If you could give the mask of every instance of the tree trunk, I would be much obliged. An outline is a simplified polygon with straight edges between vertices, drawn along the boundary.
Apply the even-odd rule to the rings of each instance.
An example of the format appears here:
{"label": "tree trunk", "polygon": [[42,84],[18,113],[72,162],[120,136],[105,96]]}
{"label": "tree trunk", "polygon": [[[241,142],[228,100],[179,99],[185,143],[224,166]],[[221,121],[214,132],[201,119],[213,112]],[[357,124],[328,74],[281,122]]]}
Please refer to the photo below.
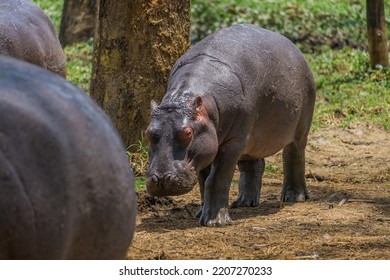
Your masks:
{"label": "tree trunk", "polygon": [[389,64],[388,59],[388,54],[387,35],[385,17],[384,0],[366,0],[367,29],[368,39],[368,47],[370,55],[371,67],[374,69],[377,65],[381,65],[386,68]]}
{"label": "tree trunk", "polygon": [[91,86],[91,95],[108,114],[118,129],[127,147],[138,142],[150,121],[150,103],[152,99],[159,101],[164,96],[170,71],[174,63],[189,48],[190,10],[190,0],[173,1],[169,0],[120,0],[114,1],[100,0],[97,11],[98,17],[94,42],[94,51]]}
{"label": "tree trunk", "polygon": [[64,5],[63,9],[60,29],[59,36],[60,41],[63,46],[77,42],[81,42],[93,37],[94,33],[95,25],[95,12],[97,4],[97,0],[64,0]]}

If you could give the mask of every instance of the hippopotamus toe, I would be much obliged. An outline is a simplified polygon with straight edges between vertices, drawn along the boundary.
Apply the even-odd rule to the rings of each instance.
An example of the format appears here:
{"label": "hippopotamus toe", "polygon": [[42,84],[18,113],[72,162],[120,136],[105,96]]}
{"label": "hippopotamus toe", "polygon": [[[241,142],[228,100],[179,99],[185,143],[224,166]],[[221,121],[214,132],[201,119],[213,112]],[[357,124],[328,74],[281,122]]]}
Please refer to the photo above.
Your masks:
{"label": "hippopotamus toe", "polygon": [[241,200],[237,199],[232,203],[230,207],[232,208],[245,207],[255,207],[259,206],[259,202],[257,201],[258,202],[251,200]]}
{"label": "hippopotamus toe", "polygon": [[212,216],[213,211],[212,209],[206,210],[204,210],[202,206],[201,208],[196,214],[196,218],[199,218],[200,222],[200,224],[206,226],[210,227],[215,226],[224,226],[232,223],[232,219],[230,217],[227,207],[221,208],[216,215],[214,219],[212,219],[213,215]]}
{"label": "hippopotamus toe", "polygon": [[241,196],[241,195],[231,204],[231,208],[244,207],[257,207],[259,204],[259,198],[254,196]]}
{"label": "hippopotamus toe", "polygon": [[209,220],[206,224],[206,226],[210,227],[213,226],[224,226],[232,223],[232,221],[230,217],[228,212],[228,208],[221,208],[218,213],[215,219],[211,220]]}
{"label": "hippopotamus toe", "polygon": [[283,193],[282,194],[282,199],[281,197],[282,202],[305,202],[308,198],[309,200],[309,196],[306,190],[302,191],[290,190],[288,190]]}

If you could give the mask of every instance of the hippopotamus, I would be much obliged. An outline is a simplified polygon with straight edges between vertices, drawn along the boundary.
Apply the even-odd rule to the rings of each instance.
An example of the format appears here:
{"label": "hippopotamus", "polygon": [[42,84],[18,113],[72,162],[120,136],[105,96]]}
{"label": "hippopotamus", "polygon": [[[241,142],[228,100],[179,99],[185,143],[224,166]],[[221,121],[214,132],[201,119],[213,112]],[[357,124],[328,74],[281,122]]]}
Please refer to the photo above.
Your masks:
{"label": "hippopotamus", "polygon": [[305,180],[305,148],[312,119],[315,100],[315,83],[310,69],[303,55],[290,40],[274,32],[249,24],[241,24],[222,29],[210,35],[195,45],[176,62],[170,73],[166,94],[159,105],[155,101],[151,102],[151,121],[145,133],[149,142],[149,161],[147,189],[151,196],[170,196],[179,195],[189,192],[198,181],[202,201],[200,209],[196,215],[200,219],[200,224],[209,226],[218,225],[222,226],[231,222],[228,209],[230,185],[237,165],[240,173],[238,198],[232,203],[230,207],[253,207],[259,205],[261,182],[265,164],[264,158],[273,155],[283,149],[284,180],[281,196],[283,202],[304,201],[309,198]]}
{"label": "hippopotamus", "polygon": [[47,70],[26,62],[10,57],[0,56],[0,259],[121,259],[125,257],[135,229],[136,199],[133,174],[120,137],[107,116],[84,92],[61,77]]}
{"label": "hippopotamus", "polygon": [[27,0],[1,0],[0,5],[0,55],[11,56],[37,65],[47,69],[64,77],[66,76],[66,61],[64,53],[52,22],[46,14],[41,9],[31,2]]}

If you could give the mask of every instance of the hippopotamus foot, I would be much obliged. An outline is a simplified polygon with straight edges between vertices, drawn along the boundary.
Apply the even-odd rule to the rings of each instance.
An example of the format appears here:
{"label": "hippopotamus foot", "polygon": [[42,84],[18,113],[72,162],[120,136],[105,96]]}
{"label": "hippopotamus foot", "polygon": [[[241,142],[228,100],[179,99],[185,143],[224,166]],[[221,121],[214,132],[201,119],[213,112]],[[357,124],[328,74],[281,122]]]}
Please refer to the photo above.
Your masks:
{"label": "hippopotamus foot", "polygon": [[303,137],[301,141],[294,142],[290,144],[283,149],[284,180],[281,198],[281,202],[302,202],[306,201],[309,197],[307,189],[305,182],[305,158],[304,149],[306,145],[306,137]]}
{"label": "hippopotamus foot", "polygon": [[255,207],[259,205],[262,176],[264,172],[265,162],[263,158],[259,160],[241,160],[237,163],[240,173],[239,189],[239,193],[238,197],[231,205],[232,208],[241,207]]}
{"label": "hippopotamus foot", "polygon": [[209,227],[216,226],[224,226],[232,223],[232,221],[229,215],[228,209],[226,206],[225,208],[221,208],[217,214],[215,219],[207,220],[207,223],[206,220],[205,221],[204,217],[201,217],[200,221],[202,225],[205,225]]}
{"label": "hippopotamus foot", "polygon": [[[204,206],[200,208],[196,214],[196,218],[199,218],[199,221],[201,225],[210,227],[211,226],[224,226],[232,223],[232,219],[231,219],[228,211],[228,207],[224,207],[220,208],[216,214],[214,213],[213,209],[204,210]],[[211,218],[214,217],[216,218]]]}
{"label": "hippopotamus foot", "polygon": [[228,201],[229,187],[222,189],[216,193],[219,195],[215,196],[214,189],[210,192],[206,191],[211,189],[206,187],[204,195],[201,208],[196,214],[199,219],[200,224],[204,226],[224,226],[231,223],[232,221],[229,215],[228,210]]}
{"label": "hippopotamus foot", "polygon": [[231,204],[231,208],[244,207],[257,207],[259,204],[259,195],[253,194],[255,195],[241,196],[239,195],[237,199]]}
{"label": "hippopotamus foot", "polygon": [[309,197],[306,187],[306,186],[302,188],[299,188],[299,190],[294,189],[286,188],[282,191],[281,200],[283,202],[303,202],[310,198]]}

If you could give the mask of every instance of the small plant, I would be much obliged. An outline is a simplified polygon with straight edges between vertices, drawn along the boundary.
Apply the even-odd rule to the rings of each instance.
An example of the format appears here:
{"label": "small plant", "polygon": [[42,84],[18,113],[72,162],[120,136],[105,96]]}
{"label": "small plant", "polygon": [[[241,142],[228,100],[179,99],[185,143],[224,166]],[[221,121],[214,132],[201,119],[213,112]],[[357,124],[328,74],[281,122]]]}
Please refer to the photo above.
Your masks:
{"label": "small plant", "polygon": [[276,166],[269,164],[267,165],[266,163],[265,168],[265,173],[272,174],[282,174],[283,172],[284,171],[280,168]]}
{"label": "small plant", "polygon": [[145,189],[146,183],[146,178],[144,177],[136,177],[135,180],[135,191],[138,192],[144,189]]}
{"label": "small plant", "polygon": [[133,172],[135,176],[135,191],[139,191],[144,189],[146,184],[146,177],[145,177],[148,166],[148,147],[146,141],[141,133],[141,140],[139,140],[137,144],[134,144],[128,147],[126,154],[128,156]]}
{"label": "small plant", "polygon": [[136,177],[138,177],[145,176],[148,166],[148,147],[143,135],[141,133],[141,138],[138,142],[137,144],[134,144],[128,147],[126,153],[131,163],[131,166]]}

